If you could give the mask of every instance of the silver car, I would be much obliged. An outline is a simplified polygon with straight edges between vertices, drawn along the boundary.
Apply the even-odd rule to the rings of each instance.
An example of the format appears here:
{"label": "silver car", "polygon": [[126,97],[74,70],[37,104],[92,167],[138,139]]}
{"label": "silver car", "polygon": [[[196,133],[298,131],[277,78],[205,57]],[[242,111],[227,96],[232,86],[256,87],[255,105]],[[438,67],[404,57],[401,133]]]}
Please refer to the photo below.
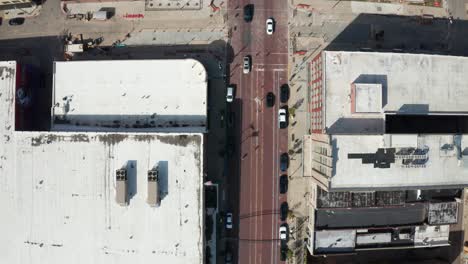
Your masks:
{"label": "silver car", "polygon": [[250,72],[251,68],[251,57],[248,55],[243,58],[243,72],[244,74],[248,74]]}
{"label": "silver car", "polygon": [[227,89],[226,100],[229,104],[230,103],[233,101],[234,97],[234,87],[232,86],[228,86]]}

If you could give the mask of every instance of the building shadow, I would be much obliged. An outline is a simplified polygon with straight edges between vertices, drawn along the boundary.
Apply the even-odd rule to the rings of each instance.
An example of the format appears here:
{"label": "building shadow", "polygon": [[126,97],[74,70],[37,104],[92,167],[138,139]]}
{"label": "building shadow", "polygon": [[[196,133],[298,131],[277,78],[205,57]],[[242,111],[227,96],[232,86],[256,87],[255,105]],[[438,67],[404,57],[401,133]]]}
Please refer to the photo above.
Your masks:
{"label": "building shadow", "polygon": [[159,187],[160,197],[161,201],[167,196],[169,192],[168,177],[169,174],[167,173],[169,172],[168,161],[159,161],[158,165]]}
{"label": "building shadow", "polygon": [[460,20],[454,20],[451,25],[446,18],[434,18],[428,22],[422,20],[421,16],[406,16],[390,15],[368,14],[360,14],[341,32],[326,46],[325,50],[340,51],[364,51],[387,52],[395,52],[433,54],[437,54],[463,56],[468,56],[468,37],[468,21]]}
{"label": "building shadow", "polygon": [[126,165],[127,171],[128,191],[129,202],[137,193],[137,161],[135,160],[129,160]]}

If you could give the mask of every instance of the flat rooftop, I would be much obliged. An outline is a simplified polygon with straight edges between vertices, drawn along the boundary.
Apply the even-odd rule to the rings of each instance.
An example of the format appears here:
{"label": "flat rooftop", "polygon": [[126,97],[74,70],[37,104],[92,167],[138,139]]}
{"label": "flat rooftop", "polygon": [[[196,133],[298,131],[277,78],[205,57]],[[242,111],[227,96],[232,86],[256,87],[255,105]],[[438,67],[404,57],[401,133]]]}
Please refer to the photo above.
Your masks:
{"label": "flat rooftop", "polygon": [[[0,176],[0,205],[7,213],[0,218],[2,237],[0,241],[0,262],[17,264],[38,262],[48,263],[202,263],[204,258],[203,225],[203,135],[198,133],[113,133],[91,132],[24,132],[14,131],[15,113],[15,62],[0,62],[0,95],[4,103],[0,105]],[[116,170],[124,166],[131,167],[128,177],[128,206],[122,206],[116,203]],[[151,207],[147,202],[148,190],[147,171],[159,165],[159,184],[161,200],[159,207]]]}
{"label": "flat rooftop", "polygon": [[[397,139],[393,145],[393,135],[332,135],[333,148],[335,152],[334,159],[334,173],[330,180],[332,190],[398,189],[425,188],[441,188],[464,185],[468,185],[468,159],[464,159],[468,154],[468,137],[464,135],[429,135],[410,135],[404,140]],[[399,159],[397,154],[406,149],[423,152],[421,156],[414,155]],[[375,161],[382,160],[389,166],[376,167]],[[387,154],[378,156],[381,149],[387,150]],[[401,138],[400,134],[395,138]]]}
{"label": "flat rooftop", "polygon": [[54,62],[53,122],[52,126],[53,130],[101,130],[117,129],[121,131],[125,129],[130,130],[136,128],[163,131],[177,131],[195,128],[194,132],[202,132],[206,131],[207,115],[207,74],[203,65],[194,59],[184,59],[180,60],[125,60]]}
{"label": "flat rooftop", "polygon": [[[445,112],[468,113],[468,105],[465,100],[468,96],[468,90],[466,74],[468,70],[468,58],[462,57],[433,55],[398,53],[323,51],[324,62],[325,108],[325,126],[328,133],[350,133],[350,127],[354,127],[353,133],[357,129],[362,132],[381,133],[381,124],[371,119],[381,119],[384,113],[420,114]],[[372,94],[363,94],[368,97],[358,99],[356,108],[368,112],[375,112],[376,103],[369,102],[370,95],[382,102],[378,102],[382,107],[382,113],[352,113],[351,84],[368,84],[381,85],[381,96]]]}

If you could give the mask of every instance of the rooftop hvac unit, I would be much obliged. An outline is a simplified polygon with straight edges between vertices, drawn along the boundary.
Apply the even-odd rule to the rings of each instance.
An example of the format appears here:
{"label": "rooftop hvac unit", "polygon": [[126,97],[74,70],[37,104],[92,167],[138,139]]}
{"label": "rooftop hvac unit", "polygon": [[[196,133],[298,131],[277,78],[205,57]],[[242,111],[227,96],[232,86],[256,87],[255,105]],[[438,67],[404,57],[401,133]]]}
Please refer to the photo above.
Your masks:
{"label": "rooftop hvac unit", "polygon": [[150,206],[155,207],[159,206],[160,202],[159,180],[159,171],[157,166],[156,168],[148,171],[148,185],[147,202]]}
{"label": "rooftop hvac unit", "polygon": [[119,205],[124,206],[128,205],[128,196],[127,175],[127,170],[125,169],[118,169],[116,172],[116,201]]}

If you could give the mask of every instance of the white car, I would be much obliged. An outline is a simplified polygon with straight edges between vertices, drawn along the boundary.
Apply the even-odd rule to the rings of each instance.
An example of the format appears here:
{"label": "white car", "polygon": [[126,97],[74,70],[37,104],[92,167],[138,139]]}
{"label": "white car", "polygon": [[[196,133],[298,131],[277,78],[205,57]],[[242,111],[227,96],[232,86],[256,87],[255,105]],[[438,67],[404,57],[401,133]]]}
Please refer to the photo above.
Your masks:
{"label": "white car", "polygon": [[279,231],[279,236],[280,240],[287,240],[288,236],[287,231],[288,233],[288,228],[286,224],[284,224],[280,226]]}
{"label": "white car", "polygon": [[251,57],[249,56],[244,56],[243,59],[243,73],[246,74],[250,72],[251,68]]}
{"label": "white car", "polygon": [[226,216],[226,228],[228,229],[232,229],[233,225],[232,220],[232,215],[233,217],[232,213],[227,213]]}
{"label": "white car", "polygon": [[230,103],[233,101],[234,97],[234,87],[232,86],[228,86],[227,89],[226,100],[229,104]]}
{"label": "white car", "polygon": [[266,31],[267,35],[272,35],[274,31],[274,22],[273,18],[268,18],[266,21]]}
{"label": "white car", "polygon": [[278,111],[278,120],[279,128],[286,128],[287,126],[287,112],[285,108],[280,108]]}

